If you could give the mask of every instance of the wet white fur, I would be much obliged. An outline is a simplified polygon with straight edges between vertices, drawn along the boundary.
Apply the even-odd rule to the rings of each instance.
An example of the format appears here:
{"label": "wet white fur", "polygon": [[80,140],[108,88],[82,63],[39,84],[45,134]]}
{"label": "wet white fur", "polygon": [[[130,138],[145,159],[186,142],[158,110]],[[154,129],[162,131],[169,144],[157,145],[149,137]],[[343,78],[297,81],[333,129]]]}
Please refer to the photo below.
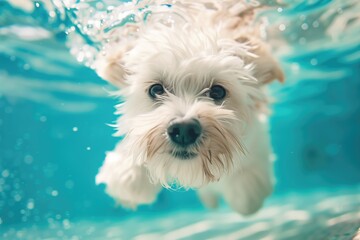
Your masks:
{"label": "wet white fur", "polygon": [[[151,29],[147,29],[129,51],[113,53],[116,57],[106,59],[96,67],[99,75],[119,86],[124,102],[117,107],[120,116],[117,122],[117,135],[124,137],[113,151],[107,153],[107,157],[96,178],[96,182],[106,184],[106,192],[124,206],[134,208],[139,205],[153,203],[162,187],[169,188],[181,187],[198,189],[199,196],[207,207],[216,207],[220,198],[224,199],[231,208],[244,215],[253,213],[261,207],[265,198],[273,191],[273,167],[270,159],[271,150],[264,107],[267,101],[263,90],[264,84],[275,78],[282,78],[275,73],[280,71],[270,56],[260,56],[266,64],[262,66],[256,65],[259,57],[255,55],[254,46],[221,35],[221,31],[187,25],[177,28],[158,25]],[[168,123],[175,118],[181,119],[194,118],[199,120],[205,132],[198,149],[209,148],[221,152],[217,147],[224,143],[230,150],[231,159],[226,159],[226,153],[217,156],[222,164],[206,162],[208,174],[200,157],[188,160],[176,159],[169,153],[177,147],[172,145],[166,134]],[[216,103],[205,94],[213,84],[223,85],[227,92],[227,97],[222,103]],[[154,102],[148,95],[148,88],[155,83],[163,84],[167,91],[162,99]],[[223,135],[212,128],[212,124],[218,124],[223,131]],[[269,76],[263,79],[257,75],[260,70]]]}

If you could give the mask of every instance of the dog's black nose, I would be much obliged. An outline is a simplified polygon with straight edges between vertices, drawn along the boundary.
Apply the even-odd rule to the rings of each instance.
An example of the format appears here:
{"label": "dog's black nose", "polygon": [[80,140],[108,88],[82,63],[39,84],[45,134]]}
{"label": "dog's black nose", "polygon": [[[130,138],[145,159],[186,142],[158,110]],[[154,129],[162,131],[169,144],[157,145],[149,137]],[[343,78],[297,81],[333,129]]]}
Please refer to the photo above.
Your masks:
{"label": "dog's black nose", "polygon": [[180,121],[175,121],[171,122],[167,130],[167,132],[172,142],[180,146],[185,147],[190,145],[196,142],[202,131],[202,128],[199,122],[195,119],[188,119],[190,120]]}

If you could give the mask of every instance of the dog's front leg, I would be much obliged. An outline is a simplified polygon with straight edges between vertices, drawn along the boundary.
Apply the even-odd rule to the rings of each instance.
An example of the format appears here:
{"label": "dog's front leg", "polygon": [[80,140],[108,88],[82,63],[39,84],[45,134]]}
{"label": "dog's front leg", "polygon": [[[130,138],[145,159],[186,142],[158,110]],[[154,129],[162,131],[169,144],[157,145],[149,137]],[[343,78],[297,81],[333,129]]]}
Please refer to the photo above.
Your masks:
{"label": "dog's front leg", "polygon": [[96,183],[98,184],[102,183],[106,184],[106,192],[124,207],[135,209],[139,205],[153,203],[156,199],[157,195],[161,189],[161,186],[157,184],[152,184],[149,179],[146,169],[142,166],[131,163],[130,159],[124,158],[118,151],[108,152],[104,163],[96,177]]}
{"label": "dog's front leg", "polygon": [[221,184],[221,191],[226,202],[236,211],[244,215],[249,215],[254,213],[261,208],[266,197],[272,193],[273,187],[273,178],[271,173],[272,169],[266,168],[263,166],[254,165],[250,165],[243,169],[236,171],[226,178]]}
{"label": "dog's front leg", "polygon": [[209,185],[202,188],[198,189],[197,193],[200,199],[204,206],[211,209],[215,209],[218,207],[220,198],[219,199],[219,194],[217,193],[216,188],[214,189],[214,185],[216,187],[216,184],[209,184]]}

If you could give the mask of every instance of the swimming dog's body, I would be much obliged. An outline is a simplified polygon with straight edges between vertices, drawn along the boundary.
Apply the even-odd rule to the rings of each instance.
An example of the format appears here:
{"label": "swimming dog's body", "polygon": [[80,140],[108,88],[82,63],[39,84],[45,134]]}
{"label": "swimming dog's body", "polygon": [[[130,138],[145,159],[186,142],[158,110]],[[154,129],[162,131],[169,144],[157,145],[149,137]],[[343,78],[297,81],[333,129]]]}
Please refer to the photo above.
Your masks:
{"label": "swimming dog's body", "polygon": [[135,207],[140,204],[149,204],[154,201],[162,186],[167,187],[173,186],[198,189],[199,195],[206,206],[216,207],[220,196],[235,210],[245,215],[253,213],[260,208],[265,198],[273,191],[273,167],[271,161],[271,150],[266,121],[268,99],[263,90],[264,85],[275,79],[283,81],[283,74],[267,47],[258,36],[258,29],[251,28],[250,23],[252,19],[254,8],[241,9],[242,5],[234,1],[226,1],[221,8],[209,5],[206,12],[189,9],[186,24],[173,24],[159,23],[149,24],[139,35],[137,41],[117,48],[99,61],[97,68],[99,75],[120,87],[124,103],[117,107],[120,115],[117,124],[117,134],[125,137],[113,151],[108,153],[106,160],[97,177],[97,182],[106,184],[108,193],[124,206]]}

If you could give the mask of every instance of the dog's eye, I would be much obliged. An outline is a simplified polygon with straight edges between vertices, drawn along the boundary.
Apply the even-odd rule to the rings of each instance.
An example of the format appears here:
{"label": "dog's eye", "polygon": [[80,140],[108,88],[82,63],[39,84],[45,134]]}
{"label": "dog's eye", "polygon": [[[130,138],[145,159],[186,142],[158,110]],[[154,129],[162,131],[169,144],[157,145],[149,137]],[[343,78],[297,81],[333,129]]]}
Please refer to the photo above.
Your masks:
{"label": "dog's eye", "polygon": [[218,85],[213,85],[215,86],[212,86],[209,92],[209,97],[215,100],[220,100],[224,99],[226,95],[226,91],[222,86]]}
{"label": "dog's eye", "polygon": [[149,89],[149,93],[150,97],[154,99],[159,95],[165,94],[164,93],[165,91],[162,85],[160,84],[153,84]]}

